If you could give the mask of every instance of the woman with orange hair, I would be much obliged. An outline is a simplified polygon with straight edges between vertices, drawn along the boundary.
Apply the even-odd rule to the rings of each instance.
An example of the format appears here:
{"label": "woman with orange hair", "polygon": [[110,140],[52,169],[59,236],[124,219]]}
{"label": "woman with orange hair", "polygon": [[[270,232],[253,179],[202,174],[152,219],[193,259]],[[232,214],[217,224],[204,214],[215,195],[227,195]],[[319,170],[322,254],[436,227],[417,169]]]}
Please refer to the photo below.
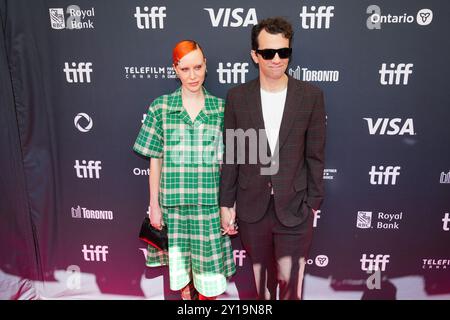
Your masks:
{"label": "woman with orange hair", "polygon": [[173,66],[181,85],[175,92],[158,97],[150,106],[133,148],[136,152],[150,158],[150,211],[149,216],[152,226],[159,230],[164,223],[168,227],[169,248],[167,253],[148,246],[147,266],[169,265],[170,286],[171,290],[181,290],[183,299],[213,299],[224,292],[227,286],[226,279],[236,272],[229,235],[236,232],[234,228],[228,228],[234,224],[234,219],[230,216],[221,216],[218,204],[218,193],[220,174],[219,168],[221,159],[224,100],[209,94],[203,86],[206,73],[206,59],[200,46],[193,40],[185,40],[178,43],[173,50]]}

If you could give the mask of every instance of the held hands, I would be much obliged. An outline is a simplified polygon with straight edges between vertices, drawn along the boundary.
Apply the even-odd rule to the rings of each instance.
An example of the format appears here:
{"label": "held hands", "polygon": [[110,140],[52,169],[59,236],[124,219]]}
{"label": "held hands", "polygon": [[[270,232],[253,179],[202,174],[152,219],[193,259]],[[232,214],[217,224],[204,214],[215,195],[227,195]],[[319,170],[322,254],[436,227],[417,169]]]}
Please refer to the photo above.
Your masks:
{"label": "held hands", "polygon": [[229,235],[235,235],[239,232],[237,231],[238,227],[236,221],[236,213],[234,208],[222,207],[220,209],[221,223],[221,227],[222,235],[228,234]]}
{"label": "held hands", "polygon": [[158,206],[150,206],[149,209],[149,217],[151,225],[156,229],[161,230],[164,223],[162,218],[162,214],[161,209],[158,204]]}

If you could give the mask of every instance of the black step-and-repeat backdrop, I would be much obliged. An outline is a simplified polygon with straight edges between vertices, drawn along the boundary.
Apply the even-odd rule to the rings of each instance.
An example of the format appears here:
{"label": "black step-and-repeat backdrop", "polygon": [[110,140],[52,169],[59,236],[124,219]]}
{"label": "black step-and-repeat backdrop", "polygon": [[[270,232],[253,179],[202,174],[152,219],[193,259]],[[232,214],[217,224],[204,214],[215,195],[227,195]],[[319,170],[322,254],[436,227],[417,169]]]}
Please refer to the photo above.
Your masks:
{"label": "black step-and-repeat backdrop", "polygon": [[[149,161],[132,152],[132,146],[150,103],[155,97],[173,91],[178,85],[171,64],[171,49],[181,39],[195,39],[203,46],[207,59],[208,72],[205,85],[213,94],[224,98],[228,89],[257,77],[257,69],[250,59],[250,28],[263,18],[276,15],[286,17],[294,26],[293,56],[287,72],[295,78],[311,82],[322,88],[325,94],[327,116],[326,179],[326,199],[314,222],[314,242],[307,266],[304,290],[304,299],[339,299],[384,298],[393,299],[450,298],[450,112],[449,69],[450,45],[448,40],[450,4],[446,1],[360,1],[256,1],[172,1],[2,0],[0,4],[1,22],[0,173],[0,290],[6,298],[18,297],[25,292],[31,297],[52,298],[127,298],[178,299],[178,294],[169,290],[167,268],[145,268],[145,245],[137,236],[141,222],[147,211]],[[251,264],[237,236],[233,241],[237,272],[222,299],[246,299],[253,292]]]}

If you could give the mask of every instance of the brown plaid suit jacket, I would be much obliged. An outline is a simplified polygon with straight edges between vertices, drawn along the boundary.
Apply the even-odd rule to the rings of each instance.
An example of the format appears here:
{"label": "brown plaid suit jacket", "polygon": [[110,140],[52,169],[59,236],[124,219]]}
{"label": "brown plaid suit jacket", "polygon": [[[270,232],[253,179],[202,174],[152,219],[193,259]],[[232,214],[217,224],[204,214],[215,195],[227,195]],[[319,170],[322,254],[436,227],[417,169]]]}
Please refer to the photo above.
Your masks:
{"label": "brown plaid suit jacket", "polygon": [[[226,100],[224,122],[224,141],[225,147],[224,162],[221,173],[220,192],[220,206],[231,207],[236,203],[236,210],[238,218],[247,222],[255,222],[261,219],[266,211],[273,187],[276,213],[283,226],[297,226],[307,219],[311,208],[318,209],[323,201],[324,193],[323,179],[325,138],[326,134],[324,101],[322,91],[317,87],[309,83],[297,80],[289,76],[286,100],[279,135],[277,154],[270,155],[270,148],[266,148],[273,162],[278,159],[278,171],[272,175],[261,175],[261,168],[268,168],[270,164],[262,164],[259,155],[256,163],[249,163],[249,143],[240,146],[239,142],[232,144],[226,141],[226,129],[258,130],[264,128],[264,122],[262,113],[259,78],[233,88],[229,90]],[[245,149],[245,164],[236,164],[237,149],[241,147]],[[227,160],[229,150],[234,147],[234,161]],[[274,169],[276,164],[271,164]]]}

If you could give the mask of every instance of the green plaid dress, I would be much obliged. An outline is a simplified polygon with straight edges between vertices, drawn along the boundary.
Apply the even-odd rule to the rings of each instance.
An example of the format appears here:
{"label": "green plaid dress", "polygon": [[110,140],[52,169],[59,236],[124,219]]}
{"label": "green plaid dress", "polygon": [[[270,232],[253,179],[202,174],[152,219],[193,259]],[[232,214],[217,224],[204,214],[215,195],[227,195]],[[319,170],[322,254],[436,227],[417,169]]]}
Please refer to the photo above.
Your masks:
{"label": "green plaid dress", "polygon": [[220,230],[220,215],[218,203],[219,180],[220,176],[219,165],[223,152],[222,136],[224,101],[211,95],[203,88],[205,99],[205,107],[199,113],[193,123],[182,104],[181,87],[171,94],[158,97],[150,106],[133,148],[137,152],[145,156],[163,159],[162,163],[159,198],[164,222],[168,227],[169,247],[168,252],[162,252],[148,246],[147,266],[169,265],[170,283],[171,290],[179,290],[192,281],[196,289],[204,296],[215,296],[224,292],[227,286],[226,278],[235,273],[231,242],[228,236],[222,236]]}

